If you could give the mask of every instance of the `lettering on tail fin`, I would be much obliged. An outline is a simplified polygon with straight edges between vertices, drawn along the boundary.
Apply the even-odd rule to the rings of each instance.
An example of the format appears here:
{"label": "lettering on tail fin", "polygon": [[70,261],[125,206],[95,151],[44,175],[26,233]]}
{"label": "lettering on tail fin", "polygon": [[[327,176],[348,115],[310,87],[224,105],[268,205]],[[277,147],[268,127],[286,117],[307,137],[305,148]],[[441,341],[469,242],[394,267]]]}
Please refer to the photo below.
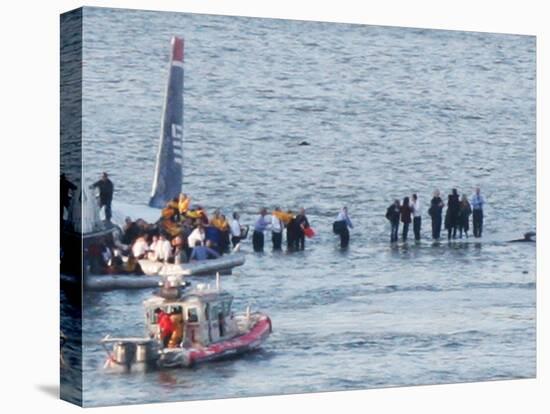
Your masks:
{"label": "lettering on tail fin", "polygon": [[149,206],[158,208],[162,208],[171,199],[178,196],[181,191],[183,174],[182,172],[183,162],[182,146],[183,142],[183,80],[184,76],[183,67],[183,39],[175,37],[172,40],[172,54],[170,60],[169,74],[167,84],[161,124],[161,131],[153,181],[153,186]]}

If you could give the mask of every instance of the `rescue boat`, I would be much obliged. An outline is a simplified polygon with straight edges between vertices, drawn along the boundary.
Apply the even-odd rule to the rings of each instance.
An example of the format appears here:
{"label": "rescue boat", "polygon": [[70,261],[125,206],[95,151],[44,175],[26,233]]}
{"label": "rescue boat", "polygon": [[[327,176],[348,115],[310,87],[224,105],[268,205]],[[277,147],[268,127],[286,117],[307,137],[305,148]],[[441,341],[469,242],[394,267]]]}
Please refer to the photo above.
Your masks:
{"label": "rescue boat", "polygon": [[[189,284],[180,278],[172,276],[166,277],[158,292],[152,297],[144,301],[146,333],[145,337],[115,337],[107,336],[100,341],[108,355],[104,368],[116,372],[129,372],[192,366],[198,363],[232,357],[259,349],[272,331],[272,324],[268,315],[260,312],[251,312],[249,307],[243,314],[235,315],[231,308],[234,296],[221,288],[219,274],[215,286],[200,284],[189,290],[185,289]],[[161,318],[170,317],[172,331],[163,331],[164,327]]]}

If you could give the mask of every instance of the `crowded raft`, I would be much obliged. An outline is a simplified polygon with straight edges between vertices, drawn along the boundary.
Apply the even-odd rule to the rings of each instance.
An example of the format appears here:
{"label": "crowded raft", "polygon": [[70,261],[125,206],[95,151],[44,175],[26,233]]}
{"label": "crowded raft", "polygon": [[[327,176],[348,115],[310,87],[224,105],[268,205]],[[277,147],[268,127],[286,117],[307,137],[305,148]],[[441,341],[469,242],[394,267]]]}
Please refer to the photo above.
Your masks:
{"label": "crowded raft", "polygon": [[190,196],[183,194],[169,201],[161,211],[160,217],[155,223],[150,223],[140,218],[135,220],[127,216],[122,227],[116,227],[111,235],[100,238],[97,243],[92,244],[86,249],[85,256],[86,264],[92,274],[143,274],[140,264],[143,260],[168,264],[181,264],[218,258],[231,251],[231,239],[235,248],[240,240],[247,237],[248,227],[239,225],[238,218],[233,223],[233,231],[227,218],[217,208],[209,219],[205,209],[200,205],[192,205]]}

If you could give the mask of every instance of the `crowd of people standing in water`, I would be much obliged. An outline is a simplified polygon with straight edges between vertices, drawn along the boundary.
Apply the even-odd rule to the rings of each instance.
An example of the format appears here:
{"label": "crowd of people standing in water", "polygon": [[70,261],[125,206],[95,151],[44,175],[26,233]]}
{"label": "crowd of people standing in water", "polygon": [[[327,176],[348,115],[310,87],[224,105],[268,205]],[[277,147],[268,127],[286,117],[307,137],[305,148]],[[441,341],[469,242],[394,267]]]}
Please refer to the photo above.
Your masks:
{"label": "crowd of people standing in water", "polygon": [[[447,232],[448,240],[459,238],[468,237],[470,219],[472,215],[474,237],[479,239],[482,235],[483,223],[483,212],[485,201],[478,186],[473,196],[469,199],[466,194],[459,196],[457,189],[453,189],[448,196],[446,214],[443,222],[443,211],[445,204],[441,198],[439,190],[435,190],[428,211],[431,220],[432,240],[440,240],[442,224]],[[390,223],[390,242],[397,242],[399,238],[399,226],[402,222],[402,240],[407,242],[409,225],[413,224],[414,240],[419,241],[421,237],[422,207],[417,194],[412,194],[411,198],[405,196],[402,202],[396,199],[386,210],[386,217]]]}
{"label": "crowd of people standing in water", "polygon": [[282,245],[283,233],[286,228],[287,250],[292,251],[305,250],[305,237],[312,237],[314,233],[310,225],[304,208],[300,208],[298,213],[294,214],[291,210],[284,212],[276,206],[269,217],[266,207],[261,209],[254,225],[254,229],[252,238],[253,248],[255,252],[262,252],[264,249],[264,232],[271,230],[273,250],[282,250]]}
{"label": "crowd of people standing in water", "polygon": [[[178,197],[170,200],[162,210],[160,219],[155,223],[148,223],[141,219],[134,221],[128,216],[120,232],[115,231],[112,238],[106,237],[100,244],[88,247],[87,256],[94,273],[126,272],[139,273],[139,260],[144,259],[169,263],[182,263],[219,257],[237,246],[248,234],[248,226],[241,225],[239,212],[233,212],[231,221],[217,209],[208,217],[205,210],[199,205],[191,205],[191,198],[182,192]],[[445,204],[442,199],[439,190],[435,190],[427,211],[431,219],[432,240],[440,240],[443,224],[449,240],[469,236],[470,220],[472,215],[474,237],[481,238],[483,227],[483,212],[485,201],[478,187],[470,199],[464,194],[460,197],[456,189],[452,189]],[[252,243],[254,252],[263,252],[265,242],[265,233],[270,232],[273,251],[280,251],[283,247],[283,236],[286,231],[286,245],[288,251],[305,250],[306,239],[315,235],[303,206],[295,213],[291,210],[284,211],[276,206],[269,214],[267,208],[261,208],[253,226]],[[420,241],[421,235],[423,205],[416,193],[401,200],[396,200],[386,209],[386,217],[390,223],[390,240],[393,244],[399,240],[399,228],[402,223],[401,240],[407,241],[411,223],[415,241]],[[110,223],[111,207],[114,185],[104,172],[101,178],[89,188],[99,188],[99,203],[105,210],[105,220]],[[353,228],[347,207],[343,207],[333,223],[333,232],[340,237],[340,247],[346,249],[350,241],[349,229]],[[61,208],[67,208],[70,200],[70,192],[77,189],[62,173],[61,178]],[[446,213],[443,221],[443,211],[446,205]]]}

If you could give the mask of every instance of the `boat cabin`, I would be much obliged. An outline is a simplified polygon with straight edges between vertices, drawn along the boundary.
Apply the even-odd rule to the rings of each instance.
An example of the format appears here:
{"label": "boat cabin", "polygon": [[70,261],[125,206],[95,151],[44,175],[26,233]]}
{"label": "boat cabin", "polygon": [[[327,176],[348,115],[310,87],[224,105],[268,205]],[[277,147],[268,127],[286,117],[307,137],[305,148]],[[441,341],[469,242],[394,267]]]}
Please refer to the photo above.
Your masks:
{"label": "boat cabin", "polygon": [[[171,348],[184,347],[204,347],[217,342],[230,339],[238,334],[237,324],[231,311],[233,296],[225,291],[200,284],[195,289],[184,293],[180,298],[168,298],[160,296],[156,296],[145,301],[146,330],[148,337],[157,339],[167,347]],[[170,316],[173,332],[170,338],[163,338],[159,321],[162,314],[159,310]]]}

